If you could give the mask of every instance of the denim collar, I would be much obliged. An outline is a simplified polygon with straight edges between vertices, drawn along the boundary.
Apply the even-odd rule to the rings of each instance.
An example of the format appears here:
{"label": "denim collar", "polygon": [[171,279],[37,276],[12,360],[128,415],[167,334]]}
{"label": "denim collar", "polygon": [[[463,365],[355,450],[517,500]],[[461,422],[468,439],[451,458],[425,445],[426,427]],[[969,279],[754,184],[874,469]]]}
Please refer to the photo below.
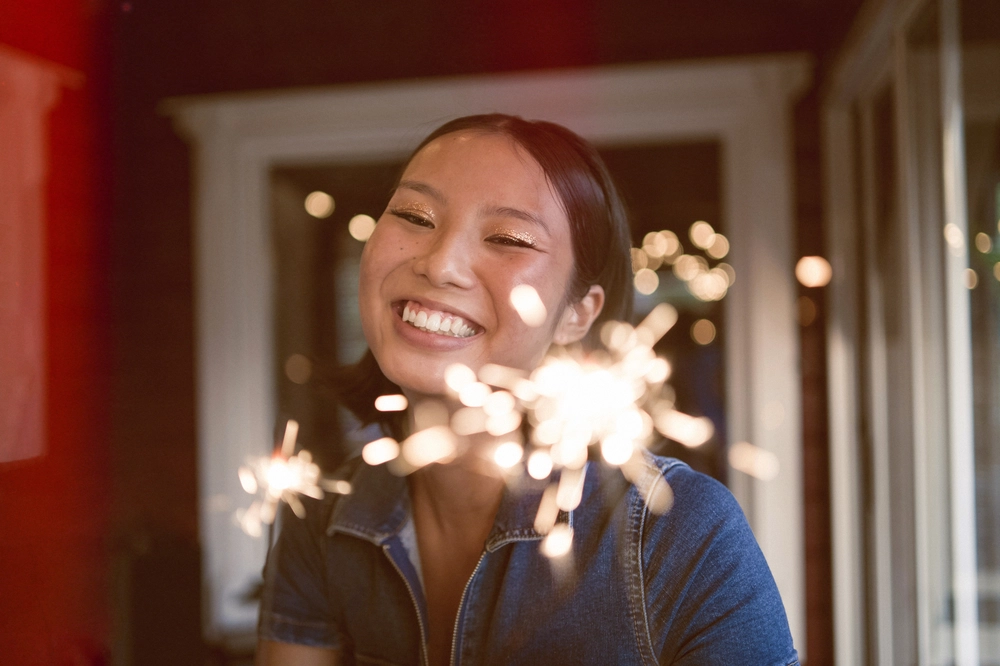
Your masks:
{"label": "denim collar", "polygon": [[[411,515],[411,504],[406,478],[392,474],[385,465],[372,466],[359,461],[351,478],[352,492],[339,498],[332,512],[327,528],[327,534],[339,532],[356,536],[380,546],[401,531]],[[539,540],[545,536],[534,529],[535,517],[546,483],[523,475],[505,488],[492,529],[485,543],[486,550],[492,552],[509,542]],[[556,522],[572,524],[572,514],[560,511]]]}

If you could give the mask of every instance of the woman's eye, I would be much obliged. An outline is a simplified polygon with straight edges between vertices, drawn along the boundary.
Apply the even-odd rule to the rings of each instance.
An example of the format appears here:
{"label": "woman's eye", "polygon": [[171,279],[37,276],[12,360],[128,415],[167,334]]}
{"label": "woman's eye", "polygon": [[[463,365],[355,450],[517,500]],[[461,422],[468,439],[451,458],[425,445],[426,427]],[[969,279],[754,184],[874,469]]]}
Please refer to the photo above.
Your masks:
{"label": "woman's eye", "polygon": [[391,210],[390,212],[394,215],[414,225],[429,228],[433,228],[433,224],[432,221],[417,213],[406,210]]}
{"label": "woman's eye", "polygon": [[498,234],[489,237],[487,240],[495,244],[499,245],[515,247],[534,248],[535,244],[532,240],[511,235],[503,234]]}

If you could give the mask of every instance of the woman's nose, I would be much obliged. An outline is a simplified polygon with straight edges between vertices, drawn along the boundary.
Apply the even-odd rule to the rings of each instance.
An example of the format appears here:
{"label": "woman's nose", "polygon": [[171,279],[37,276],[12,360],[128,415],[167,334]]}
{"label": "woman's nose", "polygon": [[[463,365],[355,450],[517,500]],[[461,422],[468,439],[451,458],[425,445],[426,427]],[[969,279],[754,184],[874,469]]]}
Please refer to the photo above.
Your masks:
{"label": "woman's nose", "polygon": [[470,288],[474,282],[474,276],[472,264],[472,251],[469,238],[459,230],[447,230],[439,229],[433,239],[416,259],[413,266],[415,272],[423,276],[433,285],[437,287],[452,286],[462,288]]}

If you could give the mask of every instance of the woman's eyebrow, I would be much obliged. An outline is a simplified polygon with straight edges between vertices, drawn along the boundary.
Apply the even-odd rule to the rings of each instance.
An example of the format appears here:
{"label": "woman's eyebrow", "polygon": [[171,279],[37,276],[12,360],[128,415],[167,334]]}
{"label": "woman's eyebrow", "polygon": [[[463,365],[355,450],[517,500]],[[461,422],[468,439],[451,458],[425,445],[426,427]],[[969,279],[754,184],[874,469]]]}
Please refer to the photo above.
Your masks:
{"label": "woman's eyebrow", "polygon": [[419,181],[407,180],[401,180],[398,184],[396,189],[408,189],[426,195],[443,203],[446,202],[446,198],[441,191],[428,184]]}
{"label": "woman's eyebrow", "polygon": [[547,234],[550,234],[549,228],[544,220],[536,214],[520,209],[506,206],[487,206],[483,208],[483,212],[486,216],[511,217],[529,222],[537,226]]}

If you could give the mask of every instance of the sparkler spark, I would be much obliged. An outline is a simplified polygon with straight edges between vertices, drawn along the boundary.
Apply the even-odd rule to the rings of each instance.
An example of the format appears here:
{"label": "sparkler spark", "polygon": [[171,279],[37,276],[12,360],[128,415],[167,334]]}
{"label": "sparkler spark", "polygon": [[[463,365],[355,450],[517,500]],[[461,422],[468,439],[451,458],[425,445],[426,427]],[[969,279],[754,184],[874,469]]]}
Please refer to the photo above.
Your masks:
{"label": "sparkler spark", "polygon": [[305,517],[305,508],[300,499],[300,494],[322,500],[326,492],[345,494],[351,491],[350,485],[347,481],[322,478],[319,466],[314,462],[309,451],[301,450],[298,454],[294,454],[299,427],[297,421],[288,420],[281,445],[272,456],[251,457],[238,471],[241,486],[249,495],[260,495],[248,508],[237,511],[236,520],[248,535],[261,536],[264,524],[273,524],[279,502],[284,500],[298,517]]}

